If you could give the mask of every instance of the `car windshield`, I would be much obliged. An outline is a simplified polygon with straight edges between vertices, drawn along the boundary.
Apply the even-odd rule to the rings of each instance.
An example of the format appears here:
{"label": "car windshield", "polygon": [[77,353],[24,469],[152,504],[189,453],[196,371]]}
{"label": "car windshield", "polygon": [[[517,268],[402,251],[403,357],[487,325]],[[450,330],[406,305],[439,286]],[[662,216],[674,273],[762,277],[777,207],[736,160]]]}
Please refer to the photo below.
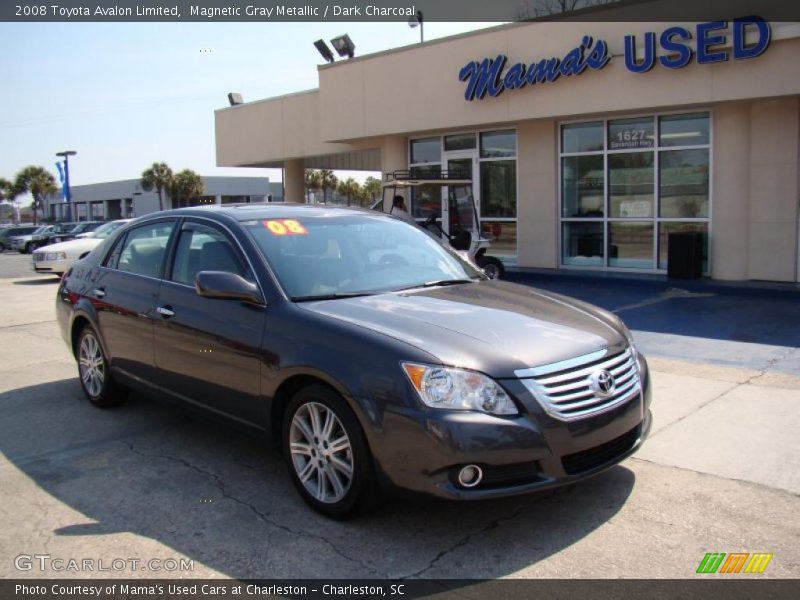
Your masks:
{"label": "car windshield", "polygon": [[104,239],[108,237],[111,233],[126,223],[123,221],[114,221],[103,224],[93,231],[92,230],[90,238],[99,239]]}
{"label": "car windshield", "polygon": [[46,233],[49,229],[50,226],[41,226],[36,229],[33,233],[35,235]]}
{"label": "car windshield", "polygon": [[286,294],[296,301],[372,294],[424,286],[456,284],[484,278],[479,271],[444,247],[435,239],[419,228],[399,220],[364,214],[319,216],[253,221],[244,223],[271,266]]}

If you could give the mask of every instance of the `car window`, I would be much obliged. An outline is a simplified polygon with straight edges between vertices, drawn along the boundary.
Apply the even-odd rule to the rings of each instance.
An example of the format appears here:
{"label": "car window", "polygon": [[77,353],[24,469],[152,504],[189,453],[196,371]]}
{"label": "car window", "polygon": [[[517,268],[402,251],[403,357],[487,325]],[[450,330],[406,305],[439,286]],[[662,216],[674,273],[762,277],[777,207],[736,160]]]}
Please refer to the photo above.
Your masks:
{"label": "car window", "polygon": [[107,264],[107,266],[126,272],[153,277],[159,277],[163,260],[170,235],[175,225],[175,221],[159,221],[138,227],[129,231],[122,243],[118,245]]}
{"label": "car window", "polygon": [[235,247],[222,232],[210,227],[193,223],[181,231],[177,244],[171,279],[176,282],[194,286],[197,273],[201,271],[222,271],[235,273],[245,278],[252,279],[242,261]]}

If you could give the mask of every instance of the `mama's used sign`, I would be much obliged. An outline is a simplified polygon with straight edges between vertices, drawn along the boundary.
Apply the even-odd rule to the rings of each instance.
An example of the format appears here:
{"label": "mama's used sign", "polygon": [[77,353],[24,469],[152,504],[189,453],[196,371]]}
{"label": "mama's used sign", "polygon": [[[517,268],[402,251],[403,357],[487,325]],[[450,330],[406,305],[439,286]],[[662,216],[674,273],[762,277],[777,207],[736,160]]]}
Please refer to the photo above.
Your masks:
{"label": "mama's used sign", "polygon": [[[751,58],[761,55],[770,44],[771,32],[770,25],[757,16],[733,20],[730,51],[719,48],[727,44],[728,21],[699,22],[693,31],[681,26],[668,27],[657,36],[655,32],[646,32],[643,37],[641,56],[637,56],[637,41],[635,35],[626,35],[624,39],[624,63],[629,72],[640,73],[648,72],[658,63],[665,68],[676,69],[686,66],[693,58],[700,64]],[[547,58],[528,64],[517,62],[507,67],[508,59],[504,54],[467,63],[459,72],[459,80],[466,82],[465,99],[469,101],[498,96],[505,90],[520,89],[530,85],[552,82],[561,77],[577,76],[588,70],[600,70],[612,60],[606,41],[584,36],[579,46],[570,50],[562,57]],[[746,45],[745,38],[749,28],[757,36],[756,41]],[[696,50],[688,44],[694,39]],[[658,57],[659,46],[664,52]]]}

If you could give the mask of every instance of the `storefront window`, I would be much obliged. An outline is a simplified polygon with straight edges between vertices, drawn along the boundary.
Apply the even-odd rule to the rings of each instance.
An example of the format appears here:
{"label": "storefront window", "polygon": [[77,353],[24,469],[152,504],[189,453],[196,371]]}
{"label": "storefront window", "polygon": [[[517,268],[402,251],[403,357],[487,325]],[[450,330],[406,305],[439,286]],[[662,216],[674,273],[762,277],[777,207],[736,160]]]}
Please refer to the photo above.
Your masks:
{"label": "storefront window", "polygon": [[476,137],[474,133],[469,133],[465,134],[457,134],[446,136],[444,138],[444,150],[449,151],[470,150],[476,148]]}
{"label": "storefront window", "polygon": [[660,142],[661,147],[709,145],[709,116],[705,112],[697,114],[664,116],[659,118]]}
{"label": "storefront window", "polygon": [[562,157],[562,217],[602,217],[604,213],[604,180],[603,155],[589,155],[589,156]]}
{"label": "storefront window", "polygon": [[603,265],[603,222],[563,222],[562,227],[562,260],[565,265],[599,267]]}
{"label": "storefront window", "polygon": [[494,221],[482,220],[481,223],[483,236],[489,238],[492,242],[488,253],[502,258],[515,258],[517,254],[517,223],[514,221]]}
{"label": "storefront window", "polygon": [[593,122],[591,123],[585,123],[565,125],[562,128],[562,153],[568,153],[603,151],[603,122]]}
{"label": "storefront window", "polygon": [[511,218],[516,217],[516,160],[498,160],[496,161],[486,161],[480,163],[481,200],[481,217],[506,217]]}
{"label": "storefront window", "polygon": [[609,176],[609,210],[611,218],[653,218],[654,188],[654,156],[652,152],[633,152],[631,153],[610,154],[608,158]]}
{"label": "storefront window", "polygon": [[[427,218],[434,214],[438,220],[441,216],[441,187],[432,185],[411,188],[411,213],[416,218]],[[411,176],[416,178],[435,177],[440,177],[441,173],[441,165],[412,166],[410,169]]]}
{"label": "storefront window", "polygon": [[480,158],[512,157],[516,155],[516,132],[512,130],[500,131],[485,132],[480,134]]}
{"label": "storefront window", "polygon": [[414,140],[411,141],[411,164],[437,163],[441,161],[441,140],[439,137]]}
{"label": "storefront window", "polygon": [[635,118],[633,119],[624,119],[609,121],[608,126],[608,150],[616,150],[646,149],[655,147],[655,141],[654,124],[652,118]]}
{"label": "storefront window", "polygon": [[676,150],[664,151],[660,153],[660,216],[675,218],[704,218],[709,216],[709,152],[705,149],[693,149],[689,150]]}
{"label": "storefront window", "polygon": [[653,269],[653,227],[652,222],[609,222],[609,236],[608,261],[610,266],[624,268]]}
{"label": "storefront window", "polygon": [[668,258],[667,246],[669,233],[675,231],[701,231],[707,236],[703,254],[707,255],[710,207],[710,115],[706,113],[639,117],[566,124],[561,127],[561,220],[562,246],[561,265],[650,270],[666,270]]}

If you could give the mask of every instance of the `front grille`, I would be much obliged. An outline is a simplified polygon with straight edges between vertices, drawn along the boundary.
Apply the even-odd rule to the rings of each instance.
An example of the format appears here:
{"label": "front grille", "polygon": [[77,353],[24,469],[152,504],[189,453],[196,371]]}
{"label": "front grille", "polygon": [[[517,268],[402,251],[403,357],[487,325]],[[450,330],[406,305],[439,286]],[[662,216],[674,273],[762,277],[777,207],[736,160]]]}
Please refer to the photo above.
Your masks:
{"label": "front grille", "polygon": [[41,262],[45,260],[45,253],[43,252],[34,252],[33,257],[33,261],[34,263]]}
{"label": "front grille", "polygon": [[[603,351],[561,363],[533,369],[534,377],[521,379],[522,383],[531,391],[547,412],[557,418],[564,420],[586,418],[611,409],[634,398],[640,392],[640,379],[636,362],[631,349],[627,349],[610,357],[599,356]],[[600,391],[594,379],[604,370],[613,377],[613,386],[606,392]]]}
{"label": "front grille", "polygon": [[603,444],[583,451],[562,457],[562,466],[567,474],[574,475],[588,471],[614,461],[631,449],[639,438],[642,426],[638,426],[619,437]]}

